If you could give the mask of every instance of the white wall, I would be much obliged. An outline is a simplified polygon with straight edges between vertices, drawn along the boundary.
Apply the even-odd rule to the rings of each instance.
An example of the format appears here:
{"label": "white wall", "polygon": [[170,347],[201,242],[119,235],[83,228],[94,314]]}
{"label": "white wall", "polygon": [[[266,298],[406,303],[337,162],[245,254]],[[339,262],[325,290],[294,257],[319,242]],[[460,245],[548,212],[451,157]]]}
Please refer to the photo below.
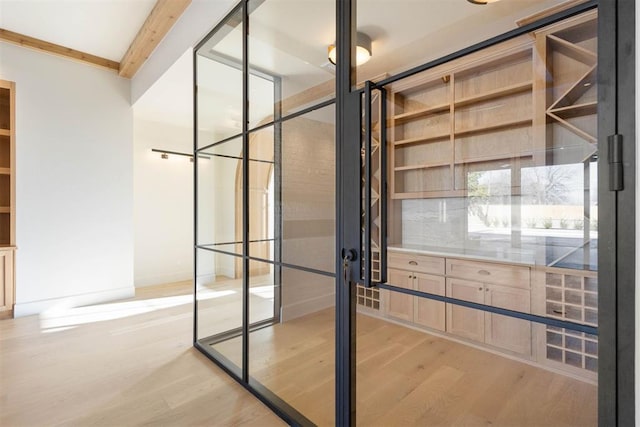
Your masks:
{"label": "white wall", "polygon": [[192,279],[193,270],[193,166],[188,157],[170,155],[168,159],[162,159],[159,153],[151,152],[152,148],[181,152],[192,152],[193,128],[144,120],[136,116],[134,123],[134,201],[135,235],[134,268],[135,286],[146,286]]}
{"label": "white wall", "polygon": [[17,224],[16,316],[40,312],[48,308],[68,304],[82,304],[126,297],[133,294],[132,115],[130,104],[130,82],[109,71],[0,42],[0,78],[16,82],[16,184]]}

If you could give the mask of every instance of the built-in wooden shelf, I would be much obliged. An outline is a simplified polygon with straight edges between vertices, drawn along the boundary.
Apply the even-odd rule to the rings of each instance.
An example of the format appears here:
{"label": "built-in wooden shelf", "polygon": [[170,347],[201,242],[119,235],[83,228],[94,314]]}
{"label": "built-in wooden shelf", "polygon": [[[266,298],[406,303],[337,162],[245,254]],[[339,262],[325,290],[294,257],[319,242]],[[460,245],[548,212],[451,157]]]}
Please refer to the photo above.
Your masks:
{"label": "built-in wooden shelf", "polygon": [[570,106],[574,104],[597,82],[597,67],[594,65],[586,72],[553,103],[548,109],[548,111],[556,109],[561,107]]}
{"label": "built-in wooden shelf", "polygon": [[476,103],[494,99],[514,94],[526,92],[532,90],[532,80],[523,82],[503,87],[484,93],[462,98],[454,102],[456,107],[461,107]]}
{"label": "built-in wooden shelf", "polygon": [[409,192],[397,192],[393,194],[391,198],[396,200],[411,199],[431,198],[452,197],[465,197],[467,193],[463,190],[437,190],[433,191]]}
{"label": "built-in wooden shelf", "polygon": [[11,135],[11,131],[7,129],[0,129],[0,136],[9,136]]}
{"label": "built-in wooden shelf", "polygon": [[450,162],[446,161],[448,162],[435,162],[426,164],[410,165],[403,166],[397,167],[394,168],[395,171],[401,171],[414,170],[431,168],[449,166]]}
{"label": "built-in wooden shelf", "polygon": [[547,116],[553,119],[559,124],[564,127],[568,130],[572,132],[593,144],[597,144],[597,136],[592,135],[587,132],[568,122],[554,113],[547,112]]}
{"label": "built-in wooden shelf", "polygon": [[431,114],[445,112],[450,110],[450,103],[445,103],[443,104],[436,105],[429,107],[425,107],[425,108],[396,115],[395,117],[396,124],[400,124],[406,122],[410,120],[421,118]]}
{"label": "built-in wooden shelf", "polygon": [[594,102],[590,102],[552,109],[548,111],[562,118],[571,118],[578,117],[595,114],[597,113],[597,101],[592,101]]}
{"label": "built-in wooden shelf", "polygon": [[11,213],[11,208],[6,206],[2,207],[0,207],[0,213]]}
{"label": "built-in wooden shelf", "polygon": [[419,137],[408,139],[399,140],[392,143],[397,146],[399,145],[403,145],[421,143],[435,142],[441,140],[450,138],[450,134],[447,130],[447,132],[430,136]]}
{"label": "built-in wooden shelf", "polygon": [[0,168],[0,175],[11,175],[11,168],[1,167]]}
{"label": "built-in wooden shelf", "polygon": [[554,44],[555,49],[560,52],[588,65],[594,65],[597,61],[597,55],[593,52],[580,46],[558,37],[554,35],[548,35],[547,39]]}
{"label": "built-in wooden shelf", "polygon": [[487,133],[509,128],[516,127],[531,125],[533,119],[529,118],[524,119],[518,119],[509,121],[472,128],[459,130],[455,132],[455,136],[463,136],[480,133]]}
{"label": "built-in wooden shelf", "polygon": [[509,161],[513,158],[520,158],[533,157],[533,152],[528,152],[522,151],[512,155],[506,154],[492,155],[482,156],[457,160],[455,161],[455,165],[487,162],[499,160]]}

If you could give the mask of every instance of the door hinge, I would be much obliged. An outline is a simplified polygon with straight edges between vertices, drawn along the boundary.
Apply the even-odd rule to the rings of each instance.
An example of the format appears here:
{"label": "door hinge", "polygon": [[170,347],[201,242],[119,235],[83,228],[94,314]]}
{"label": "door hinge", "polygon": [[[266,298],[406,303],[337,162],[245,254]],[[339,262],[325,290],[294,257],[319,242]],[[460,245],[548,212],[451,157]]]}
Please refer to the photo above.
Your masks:
{"label": "door hinge", "polygon": [[622,150],[623,147],[622,142],[622,135],[615,134],[608,137],[608,160],[610,168],[609,171],[609,185],[610,191],[619,191],[623,190],[623,173]]}

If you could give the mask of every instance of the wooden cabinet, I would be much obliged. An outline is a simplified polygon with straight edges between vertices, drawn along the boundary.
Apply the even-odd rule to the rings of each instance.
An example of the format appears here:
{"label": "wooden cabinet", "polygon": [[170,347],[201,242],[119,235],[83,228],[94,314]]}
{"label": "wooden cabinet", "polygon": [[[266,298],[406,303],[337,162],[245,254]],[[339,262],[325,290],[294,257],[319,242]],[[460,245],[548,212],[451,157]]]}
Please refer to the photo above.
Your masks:
{"label": "wooden cabinet", "polygon": [[[386,291],[386,297],[385,312],[388,316],[407,321],[413,321],[413,304],[414,296],[398,292]],[[394,269],[388,269],[388,283],[406,289],[413,289],[413,273]]]}
{"label": "wooden cabinet", "polygon": [[[442,302],[421,298],[415,298],[414,313],[414,322],[420,325],[441,331],[445,331],[445,304]],[[423,292],[438,295],[445,295],[445,281],[443,277],[414,273],[414,289]]]}
{"label": "wooden cabinet", "polygon": [[[490,313],[485,313],[485,343],[498,347],[522,354],[530,355],[532,346],[532,333],[531,322],[511,317]],[[485,304],[526,313],[530,313],[531,307],[529,290],[496,285],[485,285]]]}
{"label": "wooden cabinet", "polygon": [[[530,288],[531,280],[530,267],[455,259],[447,259],[446,265],[447,277],[454,277],[447,280],[447,295],[459,299],[527,313],[531,313],[531,301]],[[532,335],[530,322],[519,319],[448,304],[447,309],[448,332],[521,354],[530,355]]]}
{"label": "wooden cabinet", "polygon": [[[388,283],[401,288],[416,290],[427,293],[444,296],[445,292],[445,279],[440,275],[434,274],[444,274],[444,258],[426,256],[415,254],[407,254],[389,253]],[[444,303],[393,291],[385,291],[385,314],[389,317],[413,323],[441,331],[445,331],[445,316]]]}
{"label": "wooden cabinet", "polygon": [[0,249],[0,318],[11,317],[13,313],[13,307],[15,299],[14,288],[14,249]]}
{"label": "wooden cabinet", "polygon": [[[447,332],[466,338],[481,342],[483,342],[485,333],[484,328],[485,324],[484,319],[484,312],[478,310],[450,304],[446,304]],[[474,282],[456,279],[448,279],[446,285],[446,293],[449,297],[482,304],[484,303],[484,289],[482,284]]]}
{"label": "wooden cabinet", "polygon": [[14,265],[15,235],[15,110],[15,84],[11,82],[0,80],[0,268],[1,286],[0,293],[0,318],[13,317],[13,307],[15,302]]}

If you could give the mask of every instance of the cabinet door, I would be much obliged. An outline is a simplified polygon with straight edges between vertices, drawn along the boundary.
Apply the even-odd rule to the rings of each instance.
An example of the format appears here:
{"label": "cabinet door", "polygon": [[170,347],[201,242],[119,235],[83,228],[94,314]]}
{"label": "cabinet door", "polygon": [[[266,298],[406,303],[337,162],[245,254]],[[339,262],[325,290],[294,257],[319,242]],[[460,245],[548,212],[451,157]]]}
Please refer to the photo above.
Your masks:
{"label": "cabinet door", "polygon": [[[523,320],[491,313],[485,313],[485,343],[525,355],[531,355],[531,343],[532,339],[531,322]],[[530,291],[523,289],[513,288],[496,285],[485,285],[485,303],[493,306],[530,313]]]}
{"label": "cabinet door", "polygon": [[[413,297],[414,296],[392,291],[388,291],[385,306],[385,313],[390,317],[396,318],[407,321],[413,321]],[[413,289],[413,273],[399,270],[389,269],[388,272],[388,284],[408,289]]]}
{"label": "cabinet door", "polygon": [[10,313],[13,308],[14,300],[13,291],[14,293],[13,274],[13,250],[0,250],[0,317],[4,317],[1,313]]}
{"label": "cabinet door", "polygon": [[[425,298],[415,297],[415,303],[414,322],[427,327],[443,331],[445,330],[445,302],[430,300]],[[445,281],[444,277],[421,274],[414,274],[415,277],[414,282],[415,289],[419,291],[444,296],[445,294]]]}
{"label": "cabinet door", "polygon": [[[460,336],[482,342],[484,342],[484,332],[485,324],[483,311],[473,309],[450,304],[446,304],[446,328],[447,332]],[[446,290],[447,296],[458,299],[479,303],[484,303],[484,288],[482,283],[475,282],[457,279],[447,279],[446,286]]]}

